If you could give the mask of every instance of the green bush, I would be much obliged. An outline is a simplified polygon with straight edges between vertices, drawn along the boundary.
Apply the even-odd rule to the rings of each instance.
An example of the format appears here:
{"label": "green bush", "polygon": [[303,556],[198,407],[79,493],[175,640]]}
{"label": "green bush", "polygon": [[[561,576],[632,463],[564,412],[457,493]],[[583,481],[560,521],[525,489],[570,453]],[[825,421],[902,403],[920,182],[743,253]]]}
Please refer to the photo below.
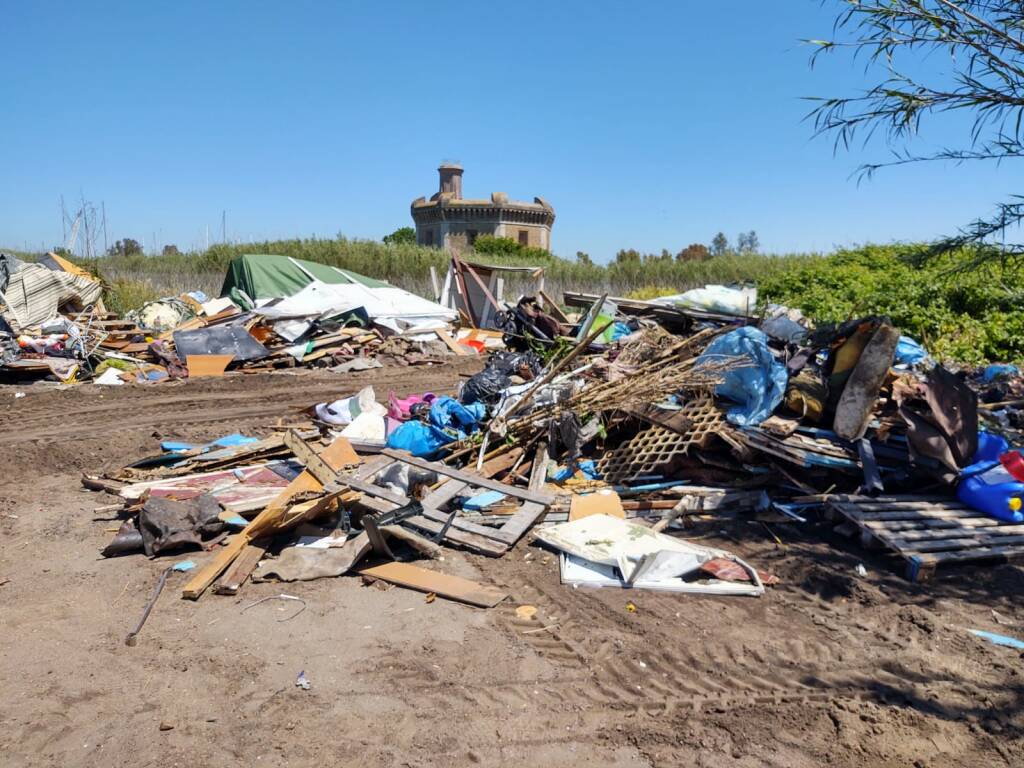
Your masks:
{"label": "green bush", "polygon": [[759,282],[761,301],[772,301],[798,308],[818,323],[835,322],[873,314],[889,316],[903,332],[923,343],[936,358],[976,365],[989,361],[1024,361],[1024,272],[1019,265],[990,264],[980,267],[964,268],[973,262],[973,252],[966,251],[922,264],[919,259],[923,245],[892,245],[841,250],[829,258],[768,275]]}

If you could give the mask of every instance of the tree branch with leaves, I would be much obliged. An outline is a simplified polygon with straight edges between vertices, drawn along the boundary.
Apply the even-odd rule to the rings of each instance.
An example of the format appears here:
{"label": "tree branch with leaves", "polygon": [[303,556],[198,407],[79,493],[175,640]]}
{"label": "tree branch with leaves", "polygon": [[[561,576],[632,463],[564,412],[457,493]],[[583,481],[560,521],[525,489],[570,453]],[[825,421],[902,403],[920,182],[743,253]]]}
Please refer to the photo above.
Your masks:
{"label": "tree branch with leaves", "polygon": [[[891,146],[908,143],[921,132],[924,122],[944,114],[969,113],[972,126],[962,145],[920,155],[898,145],[889,161],[863,164],[857,171],[861,178],[870,177],[881,168],[930,161],[961,162],[991,160],[1003,162],[1024,156],[1024,1],[1011,0],[829,0],[844,5],[835,22],[832,39],[804,41],[817,46],[812,58],[812,66],[820,56],[843,51],[884,69],[884,80],[859,95],[811,99],[817,103],[810,116],[817,134],[833,136],[836,149],[847,149],[859,137],[867,141],[881,131]],[[1015,197],[999,205],[995,214],[972,222],[955,235],[942,238],[932,245],[931,256],[967,246],[979,246],[978,260],[1024,255],[1024,243],[995,242],[1009,229],[1024,222],[1024,197]],[[949,68],[935,67],[935,52],[948,59]]]}

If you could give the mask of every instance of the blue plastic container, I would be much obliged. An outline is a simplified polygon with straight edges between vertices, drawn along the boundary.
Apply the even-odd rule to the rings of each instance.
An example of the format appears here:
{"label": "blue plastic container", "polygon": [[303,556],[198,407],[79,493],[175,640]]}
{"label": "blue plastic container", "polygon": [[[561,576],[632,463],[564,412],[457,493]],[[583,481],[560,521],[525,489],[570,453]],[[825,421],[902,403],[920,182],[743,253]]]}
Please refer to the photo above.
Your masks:
{"label": "blue plastic container", "polygon": [[957,497],[963,503],[994,518],[1013,523],[1024,523],[1024,483],[1011,473],[999,460],[1002,455],[1009,452],[1009,445],[1003,438],[980,431],[978,452],[974,456],[975,462],[963,470],[957,490]]}

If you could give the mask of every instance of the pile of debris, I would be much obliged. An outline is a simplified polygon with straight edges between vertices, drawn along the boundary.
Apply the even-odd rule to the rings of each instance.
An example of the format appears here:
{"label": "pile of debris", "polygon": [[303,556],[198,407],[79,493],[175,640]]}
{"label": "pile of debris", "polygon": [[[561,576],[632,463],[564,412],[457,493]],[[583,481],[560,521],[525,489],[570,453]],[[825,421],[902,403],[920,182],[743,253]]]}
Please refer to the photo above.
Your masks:
{"label": "pile of debris", "polygon": [[300,366],[328,368],[341,372],[393,365],[427,364],[452,355],[475,355],[479,348],[457,342],[452,334],[457,312],[385,283],[345,270],[283,256],[240,255],[230,263],[220,297],[212,300],[199,291],[150,302],[120,318],[104,310],[100,282],[53,253],[43,263],[31,264],[0,256],[0,377],[22,379],[50,376],[68,384],[91,379],[100,384],[138,383],[221,375],[229,369],[247,372]]}
{"label": "pile of debris", "polygon": [[[294,581],[356,572],[478,605],[492,605],[503,597],[499,590],[411,565],[409,559],[437,557],[444,546],[501,557],[531,531],[535,542],[558,552],[562,583],[709,594],[760,595],[776,580],[728,551],[680,539],[692,519],[750,515],[801,525],[815,522],[881,545],[906,561],[908,577],[919,580],[947,564],[1010,559],[1024,554],[1024,454],[1009,447],[1020,438],[1022,378],[1013,367],[992,368],[976,376],[948,371],[882,316],[817,329],[785,307],[757,308],[752,291],[710,287],[644,308],[596,296],[580,317],[553,317],[529,297],[493,320],[500,325],[518,309],[529,321],[501,332],[506,348],[491,352],[484,370],[464,381],[457,398],[428,393],[378,402],[372,389],[309,409],[310,423],[260,439],[233,435],[206,446],[172,444],[110,477],[86,477],[86,486],[119,494],[124,523],[104,555],[143,552],[152,557],[187,546],[217,549],[182,589],[192,599],[207,590],[234,595],[247,579]],[[558,329],[544,346],[526,326]]]}

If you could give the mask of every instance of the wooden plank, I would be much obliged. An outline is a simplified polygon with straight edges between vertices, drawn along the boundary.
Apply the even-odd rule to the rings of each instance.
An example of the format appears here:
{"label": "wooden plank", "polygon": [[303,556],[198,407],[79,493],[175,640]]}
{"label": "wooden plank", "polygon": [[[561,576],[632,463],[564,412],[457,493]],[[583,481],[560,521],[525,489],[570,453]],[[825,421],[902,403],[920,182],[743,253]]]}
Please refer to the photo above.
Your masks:
{"label": "wooden plank", "polygon": [[[462,546],[488,556],[500,557],[509,549],[506,545],[498,541],[452,527],[446,532],[445,540]],[[443,527],[443,523],[432,520],[424,516],[416,516],[408,519],[408,523],[416,527],[434,534],[439,533]]]}
{"label": "wooden plank", "polygon": [[924,513],[940,511],[955,512],[962,512],[974,514],[978,514],[976,510],[961,504],[935,504],[926,502],[878,503],[867,503],[861,502],[854,505],[861,511],[874,513],[887,512],[919,511]]}
{"label": "wooden plank", "polygon": [[522,500],[548,505],[552,503],[555,497],[549,493],[537,491],[525,490],[480,476],[474,473],[462,471],[437,462],[429,462],[399,451],[385,449],[381,453],[396,460],[424,469],[435,471],[439,474],[461,480],[474,487],[479,487],[497,491]]}
{"label": "wooden plank", "polygon": [[428,494],[422,500],[423,507],[437,508],[441,507],[466,490],[470,486],[466,483],[455,479],[451,479],[444,482]]}
{"label": "wooden plank", "polygon": [[1013,535],[997,537],[958,536],[953,535],[942,538],[920,539],[913,539],[878,536],[904,553],[928,552],[959,549],[966,550],[996,546],[1024,545],[1024,535]]}
{"label": "wooden plank", "polygon": [[542,290],[541,289],[538,293],[544,301],[548,314],[552,315],[555,319],[564,324],[569,324],[570,322],[569,318],[555,301]]}
{"label": "wooden plank", "polygon": [[[449,532],[454,529],[482,536],[504,544],[505,542],[499,534],[499,529],[476,524],[459,518],[458,513],[452,522]],[[443,512],[435,508],[424,507],[423,516],[431,520],[441,523],[446,523],[450,515],[450,512]]]}
{"label": "wooden plank", "polygon": [[362,480],[368,480],[395,461],[389,457],[379,454],[363,460],[362,464],[355,473],[356,478]]}
{"label": "wooden plank", "polygon": [[999,521],[990,518],[970,519],[962,519],[950,518],[948,519],[883,521],[867,520],[860,521],[860,525],[871,530],[881,530],[889,532],[961,529],[984,529],[1000,527]]}
{"label": "wooden plank", "polygon": [[217,555],[200,569],[184,586],[182,596],[187,599],[198,599],[213,582],[241,553],[247,544],[256,539],[280,531],[279,525],[287,516],[289,525],[297,524],[303,518],[296,516],[288,517],[290,500],[301,493],[322,491],[324,486],[308,471],[304,471],[297,476],[237,535],[231,538],[227,546],[218,551]]}
{"label": "wooden plank", "polygon": [[476,354],[467,347],[456,342],[447,331],[440,329],[434,329],[434,332],[443,343],[457,356],[470,356]]}
{"label": "wooden plank", "polygon": [[501,528],[499,532],[499,537],[511,546],[515,544],[546,512],[546,506],[532,502],[524,502],[521,507]]}
{"label": "wooden plank", "polygon": [[213,559],[204,564],[202,568],[187,582],[182,591],[182,597],[188,599],[198,599],[202,594],[213,582],[236,558],[245,549],[249,540],[244,531],[230,538],[227,545],[219,550]]}
{"label": "wooden plank", "polygon": [[392,503],[399,507],[404,506],[410,502],[409,498],[395,493],[366,481],[361,480],[354,478],[350,478],[341,482],[352,489]]}
{"label": "wooden plank", "polygon": [[882,512],[864,512],[855,507],[850,510],[850,514],[864,520],[885,522],[886,521],[895,521],[958,520],[962,521],[973,520],[996,520],[979,512],[967,512],[956,510],[934,510],[928,513],[915,510]]}
{"label": "wooden plank", "polygon": [[453,600],[475,606],[489,608],[494,607],[507,597],[507,593],[495,588],[462,578],[429,570],[407,563],[392,562],[375,566],[356,568],[358,573],[423,592],[432,593]]}
{"label": "wooden plank", "polygon": [[353,467],[361,463],[362,459],[353,447],[347,438],[338,435],[326,448],[321,451],[319,455],[329,464],[332,469],[338,470],[347,467]]}
{"label": "wooden plank", "polygon": [[251,543],[246,545],[239,555],[221,577],[214,588],[215,594],[226,595],[235,595],[254,570],[259,562],[265,554],[267,548],[264,543],[257,544]]}
{"label": "wooden plank", "polygon": [[963,506],[952,496],[920,495],[911,494],[898,496],[883,496],[873,497],[851,494],[824,494],[815,496],[799,497],[793,501],[804,501],[813,502],[817,501],[859,504],[863,503],[882,504],[899,504],[909,502],[925,502],[941,506],[946,506],[950,504],[957,506]]}
{"label": "wooden plank", "polygon": [[524,449],[518,446],[509,450],[504,453],[484,462],[478,473],[481,477],[492,478],[496,475],[513,467],[520,457],[524,453]]}
{"label": "wooden plank", "polygon": [[990,562],[1015,562],[1024,559],[1024,547],[994,547],[986,549],[976,549],[972,550],[913,555],[909,556],[906,575],[909,580],[915,582],[927,581],[933,576],[937,566],[944,565]]}
{"label": "wooden plank", "polygon": [[345,438],[339,437],[320,453],[302,438],[296,430],[288,430],[284,437],[284,444],[319,482],[324,485],[336,481],[339,469],[359,463],[360,458]]}

